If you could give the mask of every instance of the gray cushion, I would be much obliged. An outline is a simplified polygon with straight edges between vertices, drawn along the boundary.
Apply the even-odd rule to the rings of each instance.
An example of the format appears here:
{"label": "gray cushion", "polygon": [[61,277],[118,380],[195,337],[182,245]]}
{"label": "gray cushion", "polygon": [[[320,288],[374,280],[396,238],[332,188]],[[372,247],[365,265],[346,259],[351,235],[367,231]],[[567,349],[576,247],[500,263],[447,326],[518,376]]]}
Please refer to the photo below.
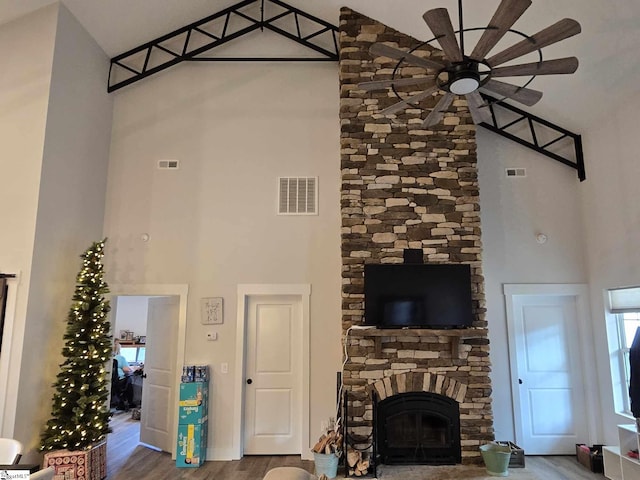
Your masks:
{"label": "gray cushion", "polygon": [[276,467],[267,472],[263,480],[317,480],[317,477],[314,475],[301,468],[295,467]]}

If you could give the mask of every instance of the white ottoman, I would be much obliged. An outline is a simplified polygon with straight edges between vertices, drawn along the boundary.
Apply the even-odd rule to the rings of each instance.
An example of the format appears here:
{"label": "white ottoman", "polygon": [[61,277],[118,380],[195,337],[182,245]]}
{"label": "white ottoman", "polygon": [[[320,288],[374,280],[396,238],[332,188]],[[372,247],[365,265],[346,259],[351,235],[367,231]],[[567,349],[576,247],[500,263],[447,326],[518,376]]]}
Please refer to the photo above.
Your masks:
{"label": "white ottoman", "polygon": [[268,471],[262,480],[317,480],[317,477],[314,475],[301,468],[295,467],[277,467]]}

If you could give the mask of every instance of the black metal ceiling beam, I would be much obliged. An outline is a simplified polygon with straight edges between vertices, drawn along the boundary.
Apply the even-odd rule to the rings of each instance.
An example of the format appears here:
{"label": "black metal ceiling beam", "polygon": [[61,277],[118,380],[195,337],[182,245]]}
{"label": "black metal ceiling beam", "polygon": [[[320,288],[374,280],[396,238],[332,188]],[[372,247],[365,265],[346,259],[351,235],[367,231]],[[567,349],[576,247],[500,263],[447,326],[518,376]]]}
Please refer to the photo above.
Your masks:
{"label": "black metal ceiling beam", "polygon": [[[338,61],[338,28],[325,21],[278,0],[245,0],[203,19],[181,28],[119,55],[111,59],[108,83],[108,92],[112,92],[185,61]],[[323,55],[319,57],[263,57],[225,58],[204,57],[202,54],[242,36],[259,29],[264,30],[265,28]],[[268,18],[264,18],[264,3],[272,4],[284,11]],[[257,19],[241,10],[253,4],[261,4],[261,16]],[[224,19],[222,31],[215,34],[206,28],[207,24]],[[332,35],[331,50],[319,44],[318,39],[325,34]],[[247,26],[231,32],[230,22],[241,19]],[[210,41],[193,46],[194,33]],[[302,35],[300,23],[301,18],[313,32]],[[285,26],[275,22],[283,20],[290,23]],[[157,60],[154,55],[164,57]]]}
{"label": "black metal ceiling beam", "polygon": [[[184,61],[234,62],[239,61],[337,61],[339,57],[338,28],[325,21],[278,0],[244,0],[203,19],[181,28],[119,55],[111,59],[107,91],[112,92],[162,71]],[[492,123],[480,123],[479,125],[502,136],[577,170],[580,182],[586,179],[581,136],[488,95],[481,94],[490,105]],[[204,53],[256,30],[265,28],[323,55],[319,57],[205,57]],[[573,143],[573,155],[568,157],[549,148],[566,139]],[[261,6],[261,18],[255,18],[241,10],[257,3]],[[224,18],[224,27],[217,35],[206,28],[207,24]],[[542,144],[539,140],[538,129],[545,129],[555,135],[554,139]],[[332,36],[331,49],[313,42],[326,33]],[[264,14],[265,3],[274,5],[283,11],[268,18]],[[249,25],[231,32],[230,24],[236,16]],[[191,44],[194,33],[209,40],[196,47]],[[303,35],[300,26],[301,19],[313,27],[311,33]],[[283,19],[291,22],[288,29],[274,23]],[[521,128],[516,132],[507,130],[520,123],[526,125],[526,129]],[[505,111],[509,113],[510,122],[499,122]],[[153,55],[160,52],[166,56],[163,60],[154,60]],[[123,74],[127,77],[117,81],[117,76]]]}
{"label": "black metal ceiling beam", "polygon": [[[586,177],[581,136],[523,110],[501,101],[489,95],[483,93],[482,96],[489,105],[491,112],[492,123],[480,123],[479,125],[502,136],[555,160],[576,170],[580,181],[584,181]],[[572,143],[572,155],[567,156],[549,148],[566,138]],[[539,137],[542,129],[555,138],[545,143],[541,143]],[[525,127],[516,132],[507,130],[516,125]],[[499,121],[504,116],[505,110],[508,113],[509,123]]]}

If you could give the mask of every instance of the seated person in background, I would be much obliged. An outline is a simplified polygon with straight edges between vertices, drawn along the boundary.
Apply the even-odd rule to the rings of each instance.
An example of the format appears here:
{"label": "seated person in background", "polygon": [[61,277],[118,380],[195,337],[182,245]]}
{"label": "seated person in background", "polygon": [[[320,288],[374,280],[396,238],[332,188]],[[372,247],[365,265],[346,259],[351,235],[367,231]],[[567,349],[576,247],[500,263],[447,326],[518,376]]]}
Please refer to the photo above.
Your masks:
{"label": "seated person in background", "polygon": [[133,385],[130,377],[133,373],[133,369],[129,365],[127,361],[120,353],[120,345],[117,339],[114,343],[113,354],[113,359],[117,362],[118,378],[118,390],[117,392],[119,399],[116,409],[119,410],[125,410],[133,406]]}

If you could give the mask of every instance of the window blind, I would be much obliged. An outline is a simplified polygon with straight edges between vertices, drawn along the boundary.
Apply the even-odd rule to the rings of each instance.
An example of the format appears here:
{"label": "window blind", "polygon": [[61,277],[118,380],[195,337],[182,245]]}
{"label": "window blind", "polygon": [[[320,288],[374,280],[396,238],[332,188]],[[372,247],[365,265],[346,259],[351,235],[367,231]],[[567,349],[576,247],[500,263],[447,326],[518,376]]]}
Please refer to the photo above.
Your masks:
{"label": "window blind", "polygon": [[628,287],[622,288],[612,289],[608,291],[609,297],[609,305],[611,313],[619,313],[640,311],[640,287]]}

